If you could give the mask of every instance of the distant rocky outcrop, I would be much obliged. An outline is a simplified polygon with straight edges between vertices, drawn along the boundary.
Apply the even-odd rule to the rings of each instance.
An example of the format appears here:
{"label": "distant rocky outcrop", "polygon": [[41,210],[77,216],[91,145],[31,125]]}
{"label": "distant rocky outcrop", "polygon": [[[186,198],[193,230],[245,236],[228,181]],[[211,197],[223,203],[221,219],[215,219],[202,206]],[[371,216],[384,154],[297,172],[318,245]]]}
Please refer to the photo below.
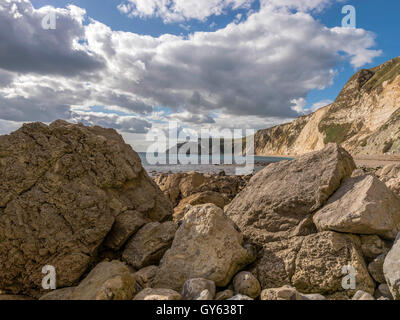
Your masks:
{"label": "distant rocky outcrop", "polygon": [[345,86],[333,103],[313,113],[299,118],[292,122],[257,132],[255,136],[255,151],[257,155],[299,155],[314,151],[323,149],[326,144],[333,142],[340,144],[353,155],[365,155],[400,154],[400,133],[398,129],[400,125],[400,57],[369,70],[363,69],[356,73]]}
{"label": "distant rocky outcrop", "polygon": [[15,294],[28,294],[32,296],[38,296],[42,290],[43,267],[47,265],[55,266],[57,274],[57,286],[61,288],[78,284],[82,276],[98,259],[101,250],[107,246],[117,251],[144,223],[170,220],[172,212],[171,204],[143,168],[139,157],[115,130],[75,125],[62,121],[57,121],[48,126],[40,123],[27,124],[12,134],[0,137],[0,289]]}

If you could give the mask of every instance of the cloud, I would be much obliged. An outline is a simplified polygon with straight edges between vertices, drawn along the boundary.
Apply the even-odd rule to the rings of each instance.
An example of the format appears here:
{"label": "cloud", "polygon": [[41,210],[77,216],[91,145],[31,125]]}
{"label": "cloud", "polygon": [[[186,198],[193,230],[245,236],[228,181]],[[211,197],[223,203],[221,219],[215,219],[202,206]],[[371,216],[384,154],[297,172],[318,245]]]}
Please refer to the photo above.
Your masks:
{"label": "cloud", "polygon": [[72,117],[73,121],[82,123],[86,125],[93,126],[95,125],[108,128],[113,128],[121,131],[127,133],[147,133],[152,126],[148,121],[131,116],[120,116],[116,114],[107,114],[78,112],[73,112]]}
{"label": "cloud", "polygon": [[[101,124],[130,132],[145,132],[151,124],[168,121],[172,117],[189,125],[221,125],[232,127],[251,124],[263,127],[298,116],[301,108],[293,110],[292,101],[303,101],[310,90],[322,89],[332,84],[338,62],[349,61],[356,68],[372,61],[381,52],[373,49],[375,45],[373,33],[360,29],[328,28],[315,19],[311,14],[300,10],[294,12],[267,5],[239,22],[232,22],[224,28],[214,31],[193,33],[186,37],[167,34],[157,37],[113,30],[108,26],[92,19],[84,20],[83,9],[71,6],[66,9],[56,9],[63,18],[57,26],[61,30],[42,30],[40,20],[45,9],[36,10],[26,1],[13,0],[0,7],[0,24],[4,23],[7,28],[0,28],[0,39],[4,39],[8,51],[0,60],[0,82],[5,85],[0,87],[0,119],[12,121],[52,121],[58,118],[87,121],[94,124]],[[70,106],[78,106],[83,109],[93,106],[124,110],[131,118],[90,114],[77,114]],[[246,1],[223,1],[237,6],[244,5]],[[52,53],[48,60],[40,58],[40,52]],[[26,33],[30,33],[40,46],[30,42]],[[11,3],[16,4],[18,10],[10,11]],[[25,32],[13,32],[19,28]]]}
{"label": "cloud", "polygon": [[[71,5],[64,9],[55,9],[51,7],[44,7],[36,11],[28,0],[21,1],[2,1],[0,8],[0,68],[11,71],[23,73],[28,72],[43,74],[54,74],[68,76],[72,76],[96,71],[104,66],[103,62],[100,57],[92,54],[83,46],[78,46],[78,41],[84,38],[85,33],[82,23],[85,13],[83,9]],[[42,19],[50,13],[54,13],[56,17],[56,30],[46,30],[42,28]]]}
{"label": "cloud", "polygon": [[236,10],[242,8],[249,8],[254,0],[182,0],[126,0],[117,7],[122,13],[132,17],[139,17],[143,18],[150,17],[158,17],[162,18],[164,22],[168,23],[173,22],[180,22],[193,19],[204,21],[210,16],[215,15],[217,16],[223,14],[228,9]]}

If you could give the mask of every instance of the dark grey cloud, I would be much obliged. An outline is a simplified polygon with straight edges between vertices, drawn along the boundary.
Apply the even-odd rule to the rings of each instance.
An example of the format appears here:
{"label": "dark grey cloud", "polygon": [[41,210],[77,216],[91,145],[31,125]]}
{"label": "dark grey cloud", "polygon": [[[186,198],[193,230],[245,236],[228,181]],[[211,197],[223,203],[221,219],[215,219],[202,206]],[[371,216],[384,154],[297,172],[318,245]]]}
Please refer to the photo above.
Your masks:
{"label": "dark grey cloud", "polygon": [[[29,1],[1,1],[0,14],[0,68],[19,73],[34,73],[52,75],[74,76],[96,71],[104,67],[105,63],[103,59],[86,51],[74,49],[74,41],[85,39],[84,30],[79,16],[81,12],[77,9],[39,10],[34,10]],[[56,30],[46,30],[42,28],[42,19],[50,12],[56,12]]]}

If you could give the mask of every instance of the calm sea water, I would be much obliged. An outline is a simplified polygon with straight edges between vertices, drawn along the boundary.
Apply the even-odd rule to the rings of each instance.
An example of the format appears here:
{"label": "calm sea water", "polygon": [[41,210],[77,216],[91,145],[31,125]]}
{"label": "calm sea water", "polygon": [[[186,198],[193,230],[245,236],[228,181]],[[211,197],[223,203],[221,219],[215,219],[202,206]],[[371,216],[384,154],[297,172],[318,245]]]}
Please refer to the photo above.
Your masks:
{"label": "calm sea water", "polygon": [[[235,175],[238,165],[233,164],[233,165],[228,164],[228,165],[223,164],[213,165],[211,160],[211,156],[203,155],[199,157],[199,163],[203,160],[211,164],[169,164],[164,165],[156,164],[158,165],[149,164],[146,153],[139,153],[143,166],[150,175],[156,175],[160,173],[174,173],[196,171],[202,173],[209,173],[214,174],[223,171],[228,175]],[[261,170],[268,164],[282,161],[287,160],[292,160],[289,158],[272,157],[268,157],[254,156],[255,167],[254,165],[255,173]],[[164,155],[168,158],[167,163],[171,163],[177,162],[177,155]],[[222,155],[220,163],[223,163],[223,157]]]}

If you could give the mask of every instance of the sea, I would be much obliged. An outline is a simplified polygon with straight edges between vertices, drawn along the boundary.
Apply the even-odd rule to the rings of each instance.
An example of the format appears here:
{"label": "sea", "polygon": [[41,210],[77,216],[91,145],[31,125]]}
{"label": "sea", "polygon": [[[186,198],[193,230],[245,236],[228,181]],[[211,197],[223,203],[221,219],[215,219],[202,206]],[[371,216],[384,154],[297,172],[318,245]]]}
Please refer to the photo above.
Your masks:
{"label": "sea", "polygon": [[[151,176],[156,176],[162,173],[167,173],[171,174],[176,173],[181,173],[194,171],[206,174],[219,174],[223,172],[227,175],[236,175],[238,172],[237,168],[243,167],[243,165],[235,164],[223,164],[223,154],[221,157],[220,164],[212,164],[212,157],[208,155],[201,155],[198,160],[199,164],[183,164],[179,163],[177,155],[169,154],[157,155],[160,156],[165,156],[167,160],[165,164],[153,164],[149,163],[147,153],[138,153],[142,161],[142,165]],[[254,169],[251,173],[256,173],[264,168],[269,164],[293,159],[292,158],[259,156],[254,156]],[[200,164],[205,162],[210,164]]]}

